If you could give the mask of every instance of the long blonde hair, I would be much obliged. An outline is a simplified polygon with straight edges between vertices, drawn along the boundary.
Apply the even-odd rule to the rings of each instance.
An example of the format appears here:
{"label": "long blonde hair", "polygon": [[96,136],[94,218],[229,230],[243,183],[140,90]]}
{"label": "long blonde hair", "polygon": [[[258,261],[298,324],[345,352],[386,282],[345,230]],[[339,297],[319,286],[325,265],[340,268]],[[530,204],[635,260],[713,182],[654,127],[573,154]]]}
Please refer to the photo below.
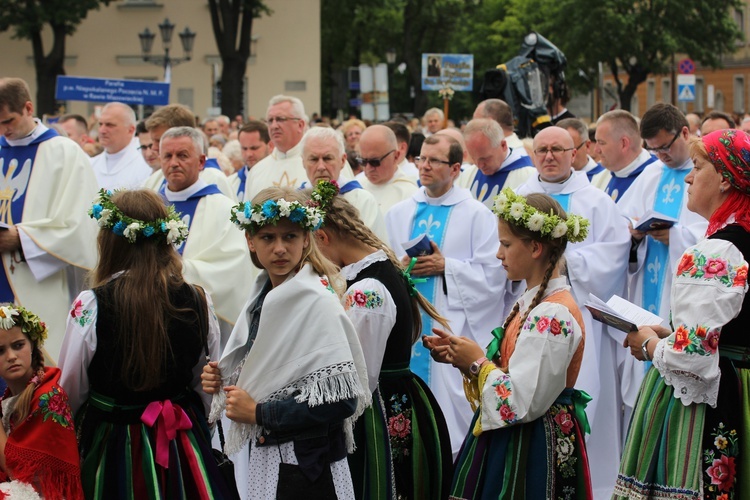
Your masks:
{"label": "long blonde hair", "polygon": [[[389,246],[377,237],[361,220],[357,209],[341,196],[335,196],[326,208],[326,215],[324,229],[332,231],[342,240],[357,240],[373,248],[384,251],[389,260],[397,270],[404,271],[403,266]],[[421,317],[419,309],[423,309],[426,313],[445,328],[450,330],[447,319],[440,315],[434,307],[425,297],[415,290],[415,295],[411,297],[412,316],[413,320],[412,343],[419,340],[422,327]]]}
{"label": "long blonde hair", "polygon": [[[301,269],[305,263],[309,263],[316,274],[327,277],[330,284],[339,296],[343,295],[345,289],[344,284],[339,272],[339,268],[323,255],[317,245],[311,233],[309,233],[309,244],[304,250],[297,271]],[[299,190],[287,187],[272,187],[261,190],[251,201],[251,205],[260,205],[269,200],[278,200],[282,198],[288,201],[297,201],[303,204],[309,200],[309,197]],[[255,252],[251,251],[251,258],[254,264],[261,269],[264,269]],[[250,230],[248,230],[249,237],[253,237],[254,233]]]}

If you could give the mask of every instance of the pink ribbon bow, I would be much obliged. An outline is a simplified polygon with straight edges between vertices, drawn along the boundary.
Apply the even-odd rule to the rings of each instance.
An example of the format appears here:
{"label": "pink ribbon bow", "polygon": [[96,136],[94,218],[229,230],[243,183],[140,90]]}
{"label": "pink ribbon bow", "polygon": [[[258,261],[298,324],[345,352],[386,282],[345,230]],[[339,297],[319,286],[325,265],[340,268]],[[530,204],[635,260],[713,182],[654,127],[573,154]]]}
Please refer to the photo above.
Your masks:
{"label": "pink ribbon bow", "polygon": [[165,468],[169,467],[169,442],[175,439],[179,430],[188,430],[192,428],[192,423],[182,408],[178,405],[173,405],[170,400],[165,400],[163,403],[158,401],[151,402],[144,411],[141,417],[142,422],[150,427],[154,428],[156,432],[156,463]]}

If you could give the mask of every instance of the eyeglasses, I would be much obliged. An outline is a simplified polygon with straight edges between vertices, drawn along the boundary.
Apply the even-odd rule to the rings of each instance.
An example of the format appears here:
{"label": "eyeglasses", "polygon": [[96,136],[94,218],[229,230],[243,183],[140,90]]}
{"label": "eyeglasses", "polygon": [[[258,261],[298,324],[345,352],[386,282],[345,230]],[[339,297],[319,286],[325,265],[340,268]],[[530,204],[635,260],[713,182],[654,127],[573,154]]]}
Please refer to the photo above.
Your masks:
{"label": "eyeglasses", "polygon": [[154,145],[153,143],[149,144],[145,144],[138,147],[139,150],[143,151],[152,149]]}
{"label": "eyeglasses", "polygon": [[422,165],[426,163],[432,168],[438,168],[442,164],[451,165],[451,162],[449,161],[426,157],[419,156],[414,158],[415,165]]}
{"label": "eyeglasses", "polygon": [[574,148],[574,149],[579,150],[586,144],[586,143],[585,139],[583,142]]}
{"label": "eyeglasses", "polygon": [[274,123],[275,122],[281,125],[289,121],[296,121],[300,120],[300,118],[292,117],[271,117],[266,120],[269,125]]}
{"label": "eyeglasses", "polygon": [[356,159],[358,164],[363,167],[367,166],[368,164],[376,168],[380,166],[382,161],[389,155],[397,150],[393,149],[381,157],[379,158],[365,158],[359,157]]}
{"label": "eyeglasses", "polygon": [[668,153],[675,142],[681,134],[682,130],[681,130],[676,133],[671,141],[666,146],[656,147],[652,148],[647,146],[643,149],[655,153]]}
{"label": "eyeglasses", "polygon": [[564,153],[564,152],[571,151],[578,148],[564,148],[556,146],[549,148],[540,148],[533,151],[538,157],[543,158],[549,153],[552,153],[553,156],[558,157]]}

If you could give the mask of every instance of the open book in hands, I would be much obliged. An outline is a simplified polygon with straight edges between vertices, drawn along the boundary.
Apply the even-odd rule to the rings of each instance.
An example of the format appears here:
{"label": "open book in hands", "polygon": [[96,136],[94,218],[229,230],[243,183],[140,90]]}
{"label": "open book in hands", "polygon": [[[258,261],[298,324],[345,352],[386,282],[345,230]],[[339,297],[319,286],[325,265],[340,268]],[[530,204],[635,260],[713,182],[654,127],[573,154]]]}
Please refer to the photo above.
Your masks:
{"label": "open book in hands", "polygon": [[584,305],[591,313],[594,319],[608,325],[627,333],[631,331],[637,331],[639,326],[661,325],[666,326],[664,320],[660,317],[614,294],[606,303],[593,294],[589,294],[589,299]]}
{"label": "open book in hands", "polygon": [[677,223],[677,219],[663,214],[653,210],[648,210],[639,220],[631,220],[632,225],[636,230],[644,232],[655,230],[671,228],[675,224]]}

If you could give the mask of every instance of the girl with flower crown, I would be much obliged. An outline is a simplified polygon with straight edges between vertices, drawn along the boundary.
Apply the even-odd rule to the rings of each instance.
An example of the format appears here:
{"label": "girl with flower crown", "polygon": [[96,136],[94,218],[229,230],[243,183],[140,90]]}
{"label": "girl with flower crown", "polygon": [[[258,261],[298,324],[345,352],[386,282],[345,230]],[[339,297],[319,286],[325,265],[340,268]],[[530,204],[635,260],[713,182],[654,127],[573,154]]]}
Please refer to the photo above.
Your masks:
{"label": "girl with flower crown", "polygon": [[434,329],[437,336],[425,337],[424,342],[436,360],[452,364],[463,373],[466,396],[476,411],[471,428],[459,453],[453,479],[451,499],[493,499],[519,496],[523,498],[593,498],[583,434],[588,429],[584,411],[586,395],[574,389],[583,356],[584,336],[582,317],[561,271],[563,254],[568,242],[580,241],[586,237],[588,222],[575,215],[566,215],[558,203],[546,195],[532,194],[525,198],[506,188],[496,199],[493,210],[498,217],[499,249],[497,255],[507,272],[508,280],[525,280],[527,288],[501,327],[492,331],[494,338],[486,351],[471,340]]}
{"label": "girl with flower crown", "polygon": [[303,498],[311,499],[354,498],[354,493],[346,455],[354,449],[352,424],[370,403],[365,362],[354,327],[343,310],[336,292],[338,276],[334,265],[322,256],[311,234],[324,223],[325,212],[319,207],[307,204],[304,194],[288,188],[263,189],[251,202],[240,203],[232,211],[231,220],[244,230],[253,262],[262,269],[218,363],[211,362],[202,375],[204,391],[213,394],[211,420],[219,419],[223,411],[231,422],[226,437],[226,453],[234,455],[238,488],[248,499]]}
{"label": "girl with flower crown", "polygon": [[92,276],[93,288],[78,295],[69,314],[60,360],[62,372],[61,384],[68,392],[78,428],[83,487],[87,499],[112,498],[117,495],[130,498],[208,499],[229,497],[213,456],[206,416],[210,399],[201,400],[200,375],[205,362],[205,349],[216,356],[219,350],[219,333],[210,298],[183,280],[181,260],[174,246],[187,237],[187,228],[172,208],[168,209],[156,193],[147,190],[100,192],[89,214],[101,226],[98,238],[99,260]]}
{"label": "girl with flower crown", "polygon": [[[331,261],[340,266],[348,287],[343,297],[344,306],[358,333],[367,363],[369,388],[373,395],[373,405],[355,425],[356,452],[349,457],[357,498],[377,500],[393,498],[406,499],[441,499],[447,497],[452,475],[452,459],[447,425],[440,408],[428,386],[409,369],[412,346],[418,339],[422,328],[419,307],[447,328],[447,323],[418,291],[394,254],[360,219],[357,209],[340,196],[333,196],[326,206],[326,225],[315,233],[321,250]],[[314,192],[337,187],[329,182],[321,180]]]}
{"label": "girl with flower crown", "polygon": [[48,334],[46,326],[35,314],[20,306],[5,304],[0,307],[0,375],[8,385],[1,399],[0,458],[0,498],[83,499],[75,431],[67,395],[60,385],[60,369],[45,366],[41,347]]}

